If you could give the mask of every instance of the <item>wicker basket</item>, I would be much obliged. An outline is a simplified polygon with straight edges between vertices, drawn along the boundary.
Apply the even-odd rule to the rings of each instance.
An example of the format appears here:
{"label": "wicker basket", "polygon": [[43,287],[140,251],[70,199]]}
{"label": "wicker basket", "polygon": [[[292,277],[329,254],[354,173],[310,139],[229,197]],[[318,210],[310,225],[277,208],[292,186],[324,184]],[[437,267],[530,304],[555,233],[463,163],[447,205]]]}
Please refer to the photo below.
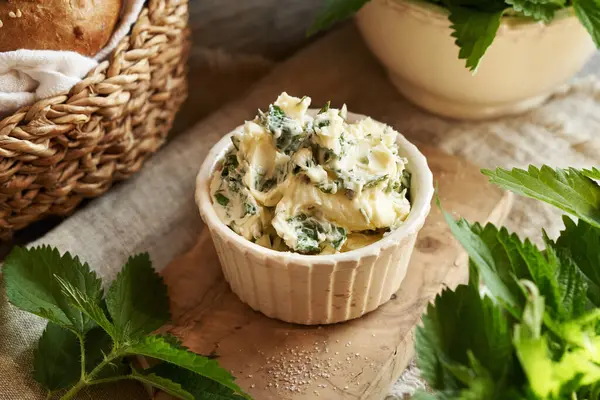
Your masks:
{"label": "wicker basket", "polygon": [[186,64],[189,47],[188,16],[188,0],[149,0],[129,35],[119,45],[109,59],[101,64],[67,94],[45,99],[22,109],[0,121],[0,239],[9,239],[13,232],[45,216],[70,214],[82,200],[99,196],[108,190],[114,182],[125,179],[140,169],[145,160],[163,144],[172,125],[176,113],[187,95]]}

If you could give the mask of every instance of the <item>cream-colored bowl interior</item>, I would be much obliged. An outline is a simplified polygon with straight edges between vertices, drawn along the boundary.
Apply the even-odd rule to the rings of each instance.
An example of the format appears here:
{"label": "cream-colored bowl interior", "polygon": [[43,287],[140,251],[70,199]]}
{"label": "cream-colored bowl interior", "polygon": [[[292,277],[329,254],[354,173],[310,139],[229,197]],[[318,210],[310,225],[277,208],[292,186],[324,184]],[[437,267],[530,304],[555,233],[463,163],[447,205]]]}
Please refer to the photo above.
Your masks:
{"label": "cream-colored bowl interior", "polygon": [[[411,172],[411,212],[402,226],[374,244],[352,251],[331,255],[304,255],[287,252],[280,252],[262,247],[238,235],[221,222],[214,210],[209,190],[211,177],[218,163],[231,148],[231,136],[244,127],[240,126],[220,140],[208,154],[197,177],[195,197],[203,220],[209,229],[219,257],[225,278],[242,301],[268,316],[289,322],[303,324],[324,324],[340,322],[359,317],[388,301],[393,293],[397,291],[405,275],[418,232],[422,227],[429,212],[433,191],[433,178],[425,158],[417,149],[400,134],[398,139],[400,154],[408,159],[407,169]],[[355,121],[365,117],[349,113],[348,120]]]}

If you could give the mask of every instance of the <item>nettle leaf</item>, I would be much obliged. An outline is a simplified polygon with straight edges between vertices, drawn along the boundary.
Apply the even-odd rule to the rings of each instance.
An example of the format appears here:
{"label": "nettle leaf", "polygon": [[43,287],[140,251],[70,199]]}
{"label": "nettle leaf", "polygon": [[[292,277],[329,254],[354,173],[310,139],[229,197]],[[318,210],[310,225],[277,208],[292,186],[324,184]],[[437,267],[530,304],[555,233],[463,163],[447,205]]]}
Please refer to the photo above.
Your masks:
{"label": "nettle leaf", "polygon": [[132,355],[136,354],[145,356],[168,362],[189,370],[214,381],[249,399],[249,397],[242,392],[238,385],[234,383],[234,379],[228,371],[220,367],[216,361],[179,348],[174,346],[167,340],[161,336],[151,335],[138,342],[131,345],[128,349],[128,353]]}
{"label": "nettle leaf", "polygon": [[591,303],[600,308],[600,230],[581,220],[576,223],[568,217],[564,216],[563,220],[565,227],[556,242],[552,244],[556,249],[564,252],[568,252],[581,272],[584,274],[587,280],[588,291],[587,296]]}
{"label": "nettle leaf", "polygon": [[159,328],[170,319],[169,302],[166,286],[162,278],[153,268],[148,254],[144,253],[130,258],[108,291],[106,301],[108,310],[120,338],[138,338]]}
{"label": "nettle leaf", "polygon": [[597,47],[600,47],[600,0],[573,0],[573,4],[575,12],[582,24],[586,29],[588,31]]}
{"label": "nettle leaf", "polygon": [[81,371],[81,356],[79,339],[73,332],[56,324],[49,322],[40,339],[34,354],[33,369],[34,367],[33,378],[46,389],[52,391],[61,390],[73,385],[79,380]]}
{"label": "nettle leaf", "polygon": [[449,18],[453,32],[452,36],[456,39],[455,43],[459,48],[459,58],[466,60],[466,65],[471,71],[475,72],[487,50],[495,38],[500,25],[503,10],[489,11],[481,11],[476,9],[453,5],[449,5],[450,14]]}
{"label": "nettle leaf", "polygon": [[[148,384],[172,396],[185,400],[196,400],[196,397],[187,391],[183,389],[181,385],[175,382],[163,377],[157,375],[152,373],[141,373],[134,371],[130,374],[131,378],[143,383]],[[204,399],[203,396],[199,398]]]}
{"label": "nettle leaf", "polygon": [[153,374],[180,384],[183,389],[193,395],[196,399],[211,400],[242,400],[246,398],[236,393],[228,387],[222,385],[217,382],[199,375],[187,369],[168,363],[160,363],[143,372],[146,374]]}
{"label": "nettle leaf", "polygon": [[422,317],[423,326],[417,328],[416,343],[418,364],[423,376],[434,389],[456,391],[469,387],[469,382],[473,383],[483,381],[496,383],[500,388],[509,378],[512,385],[517,385],[517,377],[510,376],[514,364],[512,341],[512,333],[508,319],[501,306],[487,297],[481,298],[477,287],[461,285],[454,291],[445,290],[428,306],[427,314]]}
{"label": "nettle leaf", "polygon": [[486,284],[494,298],[505,304],[508,309],[516,316],[520,314],[519,311],[522,301],[519,297],[520,289],[514,277],[506,264],[508,262],[505,255],[494,253],[483,238],[487,238],[491,241],[496,239],[488,234],[483,235],[483,231],[480,227],[475,229],[480,230],[479,235],[473,231],[471,227],[467,221],[463,219],[455,221],[451,215],[445,212],[443,213],[453,235],[462,245],[468,253],[472,265],[477,268],[480,276]]}
{"label": "nettle leaf", "polygon": [[584,175],[591,179],[600,180],[600,171],[598,168],[594,167],[590,169],[583,169],[582,171],[583,175]]}
{"label": "nettle leaf", "polygon": [[[507,286],[519,301],[520,307],[524,306],[522,290],[515,280],[530,280],[535,283],[546,300],[549,312],[554,319],[564,320],[578,317],[583,313],[586,302],[586,286],[584,278],[573,261],[567,253],[563,251],[556,252],[550,247],[545,251],[540,250],[528,240],[522,242],[517,235],[509,233],[506,228],[497,229],[493,224],[488,224],[483,228],[478,224],[474,224],[470,229],[478,236],[493,255],[496,275],[505,282]],[[489,275],[481,275],[487,287]]]}
{"label": "nettle leaf", "polygon": [[70,282],[63,279],[61,277],[55,276],[55,277],[62,289],[62,294],[70,303],[73,307],[82,312],[82,314],[104,329],[112,338],[117,338],[117,334],[114,326],[108,319],[101,305],[104,302],[90,297],[85,293],[80,290]]}
{"label": "nettle leaf", "polygon": [[534,19],[538,21],[543,21],[547,23],[551,22],[557,10],[565,6],[565,0],[506,0],[506,3],[512,5],[514,10]]}
{"label": "nettle leaf", "polygon": [[582,274],[568,252],[561,250],[555,252],[550,241],[547,251],[541,251],[528,240],[522,242],[517,235],[509,233],[505,228],[499,229],[490,223],[483,227],[478,224],[469,225],[465,220],[455,221],[448,213],[444,214],[454,236],[461,242],[469,255],[471,264],[486,285],[492,296],[504,304],[516,318],[520,317],[524,303],[523,290],[517,281],[525,279],[533,281],[546,299],[548,310],[554,319],[563,320],[580,316],[585,309],[587,285]]}
{"label": "nettle leaf", "polygon": [[[113,340],[102,328],[95,328],[86,334],[85,340],[86,364],[86,372],[90,372],[102,362],[111,351],[113,347]],[[128,375],[131,371],[131,367],[129,363],[122,358],[118,358],[105,367],[105,368],[95,375],[94,379],[103,379],[111,377]]]}
{"label": "nettle leaf", "polygon": [[85,336],[86,366],[86,371],[89,372],[92,370],[104,359],[105,355],[109,354],[112,348],[113,342],[110,336],[101,328],[94,328]]}
{"label": "nettle leaf", "polygon": [[[550,247],[545,251],[540,250],[528,240],[522,242],[516,234],[511,234],[504,228],[498,229],[491,224],[485,226],[486,235],[480,235],[488,246],[494,246],[498,243],[502,243],[502,248],[492,247],[491,250],[497,259],[501,258],[503,253],[507,256],[509,263],[502,265],[502,268],[508,268],[517,280],[531,280],[536,284],[542,294],[546,298],[549,311],[554,318],[567,319],[580,316],[583,311],[586,302],[585,285],[582,274],[578,270],[572,259],[563,250],[557,253]],[[473,228],[474,232],[478,232],[477,223]]]}
{"label": "nettle leaf", "polygon": [[274,138],[277,149],[287,155],[291,155],[299,149],[307,136],[307,133],[300,122],[286,115],[284,111],[279,106],[270,104],[267,113],[261,113],[260,121],[266,129],[270,131]]}
{"label": "nettle leaf", "polygon": [[514,338],[513,342],[522,367],[527,376],[529,385],[538,398],[549,399],[568,398],[579,387],[594,384],[600,380],[600,367],[598,363],[600,359],[596,351],[589,351],[600,346],[600,339],[594,331],[586,329],[590,319],[597,323],[598,313],[596,312],[579,320],[573,320],[563,326],[568,329],[571,336],[583,339],[579,346],[572,346],[555,360],[552,356],[552,341],[548,335],[542,333],[543,313],[543,299],[536,290],[535,285],[528,285],[530,292],[530,297],[525,309],[523,323],[515,325]]}
{"label": "nettle leaf", "polygon": [[316,21],[314,23],[310,28],[308,32],[309,36],[328,28],[337,22],[348,18],[363,7],[363,6],[371,0],[325,0],[321,10],[317,17]]}
{"label": "nettle leaf", "polygon": [[64,296],[62,287],[56,277],[70,282],[72,286],[82,293],[91,301],[97,303],[101,302],[103,294],[101,287],[101,282],[87,264],[82,264],[78,258],[73,258],[68,252],[61,256],[58,250],[46,246],[27,249],[18,247],[14,248],[5,260],[3,269],[6,291],[9,301],[18,308],[45,318],[59,325],[83,334],[95,326],[94,322],[79,310],[72,306],[68,298]]}
{"label": "nettle leaf", "polygon": [[584,313],[587,300],[587,286],[584,276],[575,263],[567,253],[562,251],[557,252],[549,245],[545,252],[549,262],[554,268],[558,296],[550,311],[550,315],[554,311],[554,317],[563,320],[568,320],[579,317]]}
{"label": "nettle leaf", "polygon": [[527,171],[515,168],[510,171],[500,168],[493,170],[482,170],[482,172],[490,178],[490,182],[521,195],[539,200],[555,206],[583,220],[596,227],[600,228],[600,187],[598,183],[584,175],[581,171],[573,168],[563,169],[553,169],[545,165],[540,169],[530,165]]}

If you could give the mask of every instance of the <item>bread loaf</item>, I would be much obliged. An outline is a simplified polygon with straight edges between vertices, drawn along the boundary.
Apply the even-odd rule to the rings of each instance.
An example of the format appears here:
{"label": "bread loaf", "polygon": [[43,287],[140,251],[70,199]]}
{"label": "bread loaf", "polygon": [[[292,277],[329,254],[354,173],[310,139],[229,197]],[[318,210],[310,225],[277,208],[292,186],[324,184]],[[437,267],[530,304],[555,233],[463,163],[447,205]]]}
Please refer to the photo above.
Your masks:
{"label": "bread loaf", "polygon": [[87,56],[93,56],[107,44],[119,19],[123,0],[0,0],[0,52],[22,49],[43,50],[64,50],[74,51]]}

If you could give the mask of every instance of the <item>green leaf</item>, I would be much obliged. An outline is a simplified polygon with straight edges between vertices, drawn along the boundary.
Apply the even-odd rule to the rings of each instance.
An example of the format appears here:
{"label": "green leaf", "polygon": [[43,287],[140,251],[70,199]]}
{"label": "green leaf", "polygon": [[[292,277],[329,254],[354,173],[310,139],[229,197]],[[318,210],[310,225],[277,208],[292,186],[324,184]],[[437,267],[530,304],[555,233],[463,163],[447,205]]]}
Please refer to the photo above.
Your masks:
{"label": "green leaf", "polygon": [[417,358],[422,375],[433,388],[439,390],[459,390],[468,387],[468,380],[474,383],[483,381],[494,382],[501,387],[509,377],[511,383],[517,384],[517,377],[507,375],[513,372],[512,332],[508,320],[501,307],[489,298],[481,298],[477,287],[461,285],[454,291],[444,290],[427,309],[427,314],[422,317],[423,326],[417,328],[416,340]]}
{"label": "green leaf", "polygon": [[159,336],[152,335],[146,337],[142,341],[132,344],[126,351],[132,355],[136,354],[154,358],[171,363],[189,370],[214,381],[249,399],[250,397],[244,394],[240,388],[234,383],[234,379],[228,371],[220,367],[217,362],[208,358],[200,356],[187,350],[183,350],[174,346],[164,338]]}
{"label": "green leaf", "polygon": [[337,22],[345,19],[351,16],[371,0],[325,0],[323,6],[314,23],[309,29],[308,34],[310,36],[320,31],[328,28]]}
{"label": "green leaf", "polygon": [[[301,122],[287,116],[283,110],[279,106],[270,104],[267,113],[260,112],[260,119],[261,123],[266,129],[270,131],[274,138],[277,149],[287,155],[291,155],[299,149],[306,138],[307,134]],[[261,191],[268,190],[268,188],[258,189]],[[272,184],[277,184],[276,179]]]}
{"label": "green leaf", "polygon": [[512,5],[514,10],[521,13],[538,21],[543,21],[547,23],[551,22],[557,10],[565,6],[565,0],[506,0],[506,3]]}
{"label": "green leaf", "polygon": [[[506,263],[497,263],[501,269],[509,269],[510,273],[519,280],[532,280],[547,300],[549,311],[553,318],[563,320],[578,317],[583,312],[586,301],[586,287],[581,274],[572,260],[566,252],[555,252],[550,245],[546,251],[540,250],[528,240],[522,241],[514,234],[509,234],[505,227],[499,230],[489,223],[482,232],[488,233],[479,235],[490,248],[497,260],[503,259],[502,253],[506,255]],[[476,224],[472,230],[477,233],[480,229]],[[503,247],[495,247],[499,242]]]}
{"label": "green leaf", "polygon": [[320,110],[318,113],[319,114],[325,113],[330,109],[331,103],[329,100]]}
{"label": "green leaf", "polygon": [[596,227],[600,228],[600,186],[593,180],[587,177],[580,171],[574,168],[562,169],[553,169],[544,165],[540,170],[531,165],[527,171],[516,168],[510,171],[500,168],[494,170],[483,170],[482,172],[489,177],[491,182],[518,194],[536,199],[555,206],[583,220]]}
{"label": "green leaf", "polygon": [[170,319],[169,302],[166,286],[162,278],[153,268],[148,254],[144,253],[130,258],[108,291],[106,299],[107,308],[120,338],[129,338],[134,339],[139,338],[159,328]]}
{"label": "green leaf", "polygon": [[[86,367],[86,372],[89,373],[109,355],[113,347],[113,342],[110,336],[101,328],[95,328],[88,332],[85,337]],[[103,379],[111,377],[128,375],[131,371],[131,366],[122,358],[118,358],[109,364],[93,377],[96,379]]]}
{"label": "green leaf", "polygon": [[65,280],[58,276],[55,277],[61,287],[63,296],[69,301],[71,305],[78,310],[85,316],[102,328],[114,339],[118,338],[117,333],[114,326],[108,319],[101,305],[103,301],[96,303],[97,299],[90,298],[87,294],[81,291],[70,282]]}
{"label": "green leaf", "polygon": [[185,400],[194,400],[196,399],[193,395],[182,388],[180,384],[170,380],[151,373],[147,374],[134,371],[131,375],[131,378],[143,383],[148,384],[172,396]]}
{"label": "green leaf", "polygon": [[545,307],[544,297],[540,296],[537,286],[532,282],[524,280],[521,282],[528,292],[528,299],[523,312],[521,330],[519,333],[536,339],[541,337],[541,333]]}
{"label": "green leaf", "polygon": [[591,168],[593,169],[583,169],[582,171],[583,175],[584,175],[591,179],[600,180],[600,170],[595,167]]}
{"label": "green leaf", "polygon": [[112,348],[113,342],[110,336],[102,328],[94,328],[86,334],[85,340],[86,362],[86,371],[89,372],[92,370],[104,359],[105,355],[109,354]]}
{"label": "green leaf", "polygon": [[494,40],[500,24],[503,11],[480,11],[475,9],[453,5],[449,5],[450,14],[449,19],[452,23],[451,27],[453,30],[452,36],[456,39],[455,43],[459,48],[459,59],[465,59],[467,68],[474,72],[476,71],[485,53]]}
{"label": "green leaf", "polygon": [[53,323],[49,322],[40,339],[34,355],[33,368],[34,368],[33,377],[38,382],[46,389],[52,391],[64,389],[73,385],[79,380],[81,371],[81,357],[79,340],[75,334],[69,330]]}
{"label": "green leaf", "polygon": [[[481,277],[489,289],[493,297],[499,301],[503,302],[515,315],[518,315],[520,300],[517,294],[518,286],[514,277],[506,267],[502,268],[496,265],[497,257],[499,253],[494,253],[482,238],[477,234],[472,231],[471,227],[467,221],[463,219],[456,222],[450,214],[444,212],[444,216],[455,238],[460,242],[467,252],[473,265],[476,266]],[[508,262],[504,259],[503,263]]]}
{"label": "green leaf", "polygon": [[470,264],[477,269],[476,275],[480,275],[493,297],[502,302],[516,318],[520,318],[522,308],[524,304],[523,291],[517,280],[532,280],[539,288],[542,295],[546,297],[550,314],[554,319],[565,320],[580,316],[585,308],[587,287],[582,274],[568,252],[563,250],[555,251],[550,241],[547,249],[544,253],[528,240],[522,242],[515,234],[511,234],[504,228],[499,230],[491,224],[482,227],[478,224],[470,225],[464,220],[455,221],[449,214],[444,213],[453,234],[466,250],[470,258]]}
{"label": "green leaf", "polygon": [[565,227],[556,242],[553,246],[558,250],[569,253],[572,258],[579,269],[585,276],[587,280],[588,290],[587,297],[596,307],[600,307],[600,267],[600,230],[581,220],[577,223],[564,215],[563,220]]}
{"label": "green leaf", "polygon": [[143,372],[153,374],[168,379],[181,385],[184,390],[192,394],[196,399],[209,400],[242,400],[245,398],[237,394],[229,388],[209,379],[199,375],[189,370],[167,363],[160,363],[155,366]]}
{"label": "green leaf", "polygon": [[214,196],[216,200],[221,206],[226,207],[229,203],[230,202],[229,198],[228,198],[220,193],[216,193]]}
{"label": "green leaf", "polygon": [[580,387],[593,384],[600,381],[600,351],[600,337],[593,331],[585,329],[591,320],[597,322],[599,313],[595,312],[590,316],[593,318],[583,317],[580,321],[575,320],[565,325],[571,337],[580,337],[585,339],[581,341],[581,347],[571,347],[556,360],[553,359],[552,344],[550,337],[542,333],[542,316],[543,300],[536,291],[534,285],[529,285],[530,291],[530,297],[525,309],[523,323],[515,326],[514,337],[513,341],[522,367],[526,374],[532,391],[540,398],[547,399],[562,399],[565,394],[570,394]]}
{"label": "green leaf", "polygon": [[71,305],[69,301],[64,295],[61,287],[56,277],[69,282],[75,288],[95,303],[99,303],[103,295],[101,284],[95,273],[90,271],[89,266],[81,263],[77,257],[73,258],[68,252],[61,256],[57,250],[47,246],[27,249],[18,247],[14,248],[5,260],[3,269],[6,291],[9,300],[14,306],[47,319],[59,325],[83,334],[96,324],[79,310]]}
{"label": "green leaf", "polygon": [[575,12],[582,24],[586,29],[588,31],[597,47],[600,47],[600,0],[573,0],[573,4]]}
{"label": "green leaf", "polygon": [[568,320],[579,317],[584,313],[587,300],[587,285],[583,275],[569,255],[564,251],[557,252],[550,246],[548,246],[545,253],[555,272],[555,277],[558,297],[550,311],[550,315],[556,309],[554,317],[563,320]]}
{"label": "green leaf", "polygon": [[[553,319],[564,320],[578,317],[583,313],[586,302],[586,285],[582,275],[573,261],[567,253],[563,251],[556,252],[550,245],[544,253],[528,240],[522,242],[516,234],[511,234],[504,228],[499,229],[490,223],[483,227],[476,223],[471,228],[472,233],[478,236],[481,245],[487,248],[493,259],[493,273],[490,273],[488,264],[474,263],[492,294],[497,297],[501,281],[517,301],[519,311],[523,305],[523,290],[517,282],[524,279],[533,281],[547,300],[548,309]],[[513,315],[519,316],[520,312],[512,311]]]}

